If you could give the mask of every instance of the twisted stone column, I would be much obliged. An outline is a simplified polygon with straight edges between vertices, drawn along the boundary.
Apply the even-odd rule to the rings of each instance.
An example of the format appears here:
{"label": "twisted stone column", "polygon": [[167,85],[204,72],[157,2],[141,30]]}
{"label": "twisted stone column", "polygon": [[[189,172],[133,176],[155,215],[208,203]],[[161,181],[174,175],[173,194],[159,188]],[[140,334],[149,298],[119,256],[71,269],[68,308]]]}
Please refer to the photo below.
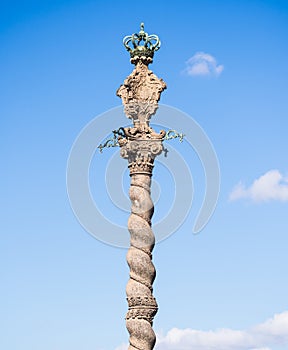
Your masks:
{"label": "twisted stone column", "polygon": [[[157,338],[152,328],[153,320],[158,308],[157,303],[153,295],[153,284],[156,274],[155,268],[152,262],[152,252],[156,241],[151,226],[151,220],[154,210],[150,194],[152,172],[155,158],[163,151],[162,141],[166,133],[162,130],[158,134],[149,125],[151,116],[156,113],[161,92],[166,88],[166,84],[149,70],[148,66],[152,61],[154,53],[160,46],[159,38],[154,35],[150,36],[144,32],[144,27],[142,23],[140,32],[124,39],[124,44],[131,56],[131,63],[135,64],[135,68],[118,90],[117,94],[122,100],[127,117],[133,121],[133,127],[122,128],[123,133],[118,139],[121,150],[121,156],[128,160],[128,166],[130,171],[131,183],[129,195],[131,202],[131,214],[128,221],[128,228],[131,238],[131,245],[127,254],[127,260],[130,270],[130,277],[126,289],[128,305],[128,311],[126,317],[126,324],[130,337],[129,350],[153,350]],[[131,41],[134,47],[128,46]],[[155,41],[153,45],[151,39]],[[140,45],[143,40],[144,45]]]}
{"label": "twisted stone column", "polygon": [[156,338],[152,326],[154,317],[157,311],[157,304],[155,299],[152,294],[153,290],[152,285],[156,275],[156,271],[152,262],[152,251],[154,247],[155,238],[151,228],[151,218],[153,214],[154,208],[150,195],[150,188],[151,180],[150,175],[144,174],[136,174],[131,177],[130,197],[132,205],[131,212],[128,222],[128,227],[131,237],[131,246],[127,254],[127,261],[130,268],[130,277],[126,289],[127,298],[129,309],[126,318],[126,325],[130,335],[130,343],[129,350],[139,349],[148,350],[153,349]]}
{"label": "twisted stone column", "polygon": [[154,281],[156,274],[155,268],[152,262],[152,253],[155,242],[155,238],[151,226],[151,220],[154,210],[154,206],[150,194],[152,170],[155,157],[162,152],[162,137],[165,133],[156,134],[159,139],[144,139],[130,140],[129,135],[130,128],[125,129],[126,138],[120,138],[119,141],[121,148],[121,156],[128,159],[131,179],[131,184],[129,194],[131,202],[131,214],[128,220],[128,228],[131,238],[130,242],[131,246],[128,251],[127,256],[127,261],[130,268],[130,277],[126,289],[127,298],[129,310],[126,316],[126,324],[130,337],[130,343],[129,350],[139,349],[142,350],[150,350],[154,348],[156,337],[152,328],[153,320],[158,308],[157,303],[153,295],[153,290],[152,285]]}

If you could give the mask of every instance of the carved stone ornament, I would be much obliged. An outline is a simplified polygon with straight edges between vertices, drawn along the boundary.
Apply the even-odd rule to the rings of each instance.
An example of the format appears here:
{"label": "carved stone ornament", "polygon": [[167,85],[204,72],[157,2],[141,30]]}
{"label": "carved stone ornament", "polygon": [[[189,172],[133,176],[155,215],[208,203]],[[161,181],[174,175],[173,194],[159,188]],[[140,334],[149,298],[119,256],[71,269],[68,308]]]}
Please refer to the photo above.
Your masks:
{"label": "carved stone ornament", "polygon": [[[122,100],[123,105],[129,107],[131,104],[131,109],[137,111],[143,109],[148,109],[147,111],[148,115],[150,113],[149,108],[151,108],[153,115],[156,111],[152,107],[157,107],[157,103],[160,99],[161,94],[164,89],[166,89],[166,83],[161,79],[160,79],[140,60],[131,74],[127,78],[117,91],[117,94]],[[133,113],[127,116],[133,118]]]}

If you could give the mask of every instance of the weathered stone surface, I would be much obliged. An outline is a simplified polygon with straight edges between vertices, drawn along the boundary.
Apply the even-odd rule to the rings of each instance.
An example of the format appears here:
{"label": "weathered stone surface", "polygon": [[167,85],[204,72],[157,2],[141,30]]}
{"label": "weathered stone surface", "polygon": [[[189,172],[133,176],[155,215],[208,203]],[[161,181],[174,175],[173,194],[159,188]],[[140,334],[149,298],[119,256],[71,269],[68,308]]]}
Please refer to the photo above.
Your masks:
{"label": "weathered stone surface", "polygon": [[[129,111],[128,112],[127,116],[132,119],[139,120],[139,110],[140,112],[140,116],[148,116],[148,118],[156,112],[157,108],[157,103],[160,99],[161,94],[164,89],[166,89],[166,84],[163,80],[158,78],[142,61],[139,61],[135,67],[133,71],[127,78],[117,91],[117,95],[122,98],[122,102],[125,107],[125,111]],[[136,100],[137,104],[133,104]]]}

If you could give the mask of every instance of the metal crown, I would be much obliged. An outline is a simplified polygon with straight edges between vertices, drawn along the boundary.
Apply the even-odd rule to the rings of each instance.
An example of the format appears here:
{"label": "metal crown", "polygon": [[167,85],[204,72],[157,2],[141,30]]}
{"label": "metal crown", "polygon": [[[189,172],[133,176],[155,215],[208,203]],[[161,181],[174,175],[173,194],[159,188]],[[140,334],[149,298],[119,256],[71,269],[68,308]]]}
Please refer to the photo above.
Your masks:
{"label": "metal crown", "polygon": [[150,35],[144,31],[144,23],[141,23],[139,33],[135,33],[129,36],[124,37],[123,42],[125,47],[130,54],[131,60],[130,58],[131,63],[136,64],[140,61],[146,64],[152,63],[154,54],[154,50],[155,51],[159,50],[161,43],[158,36],[154,34]]}

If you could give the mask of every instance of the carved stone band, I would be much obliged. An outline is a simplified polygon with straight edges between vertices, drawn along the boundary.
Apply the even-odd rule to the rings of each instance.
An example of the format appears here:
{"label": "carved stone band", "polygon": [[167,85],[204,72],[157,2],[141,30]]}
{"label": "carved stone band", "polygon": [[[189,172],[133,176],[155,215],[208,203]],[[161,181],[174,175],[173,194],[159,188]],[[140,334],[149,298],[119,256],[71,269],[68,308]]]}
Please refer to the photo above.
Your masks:
{"label": "carved stone band", "polygon": [[157,312],[157,308],[149,309],[151,308],[142,308],[140,309],[129,309],[126,315],[126,320],[131,319],[142,319],[147,320],[151,325],[153,322],[154,316],[155,316]]}
{"label": "carved stone band", "polygon": [[142,307],[158,308],[158,306],[156,300],[153,296],[134,296],[136,297],[131,297],[127,298],[127,300],[129,308]]}

